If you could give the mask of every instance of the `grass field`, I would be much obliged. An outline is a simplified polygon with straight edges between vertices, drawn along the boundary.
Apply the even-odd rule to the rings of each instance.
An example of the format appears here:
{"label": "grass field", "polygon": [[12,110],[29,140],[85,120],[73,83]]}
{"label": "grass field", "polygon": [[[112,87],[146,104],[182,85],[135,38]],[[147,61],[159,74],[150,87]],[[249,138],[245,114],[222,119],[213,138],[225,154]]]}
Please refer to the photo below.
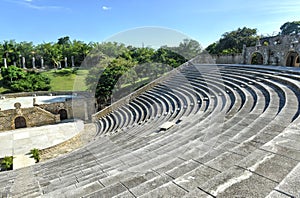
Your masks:
{"label": "grass field", "polygon": [[[73,91],[71,90],[78,91],[85,91],[87,90],[87,86],[85,83],[85,78],[86,78],[88,74],[88,70],[81,69],[77,70],[76,74],[72,73],[72,69],[63,69],[61,70],[51,70],[43,72],[45,74],[51,79],[51,90],[49,91]],[[11,91],[10,90],[4,87],[3,88],[2,78],[0,74],[0,93],[3,93]],[[76,82],[76,84],[74,87],[74,82]]]}
{"label": "grass field", "polygon": [[[44,72],[51,80],[51,91],[71,91],[75,88],[76,90],[73,91],[83,91],[87,90],[87,87],[85,83],[85,78],[86,78],[88,74],[88,70],[78,70],[76,74],[65,72],[67,70],[49,70],[51,71]],[[76,85],[74,88],[74,83],[76,79]]]}

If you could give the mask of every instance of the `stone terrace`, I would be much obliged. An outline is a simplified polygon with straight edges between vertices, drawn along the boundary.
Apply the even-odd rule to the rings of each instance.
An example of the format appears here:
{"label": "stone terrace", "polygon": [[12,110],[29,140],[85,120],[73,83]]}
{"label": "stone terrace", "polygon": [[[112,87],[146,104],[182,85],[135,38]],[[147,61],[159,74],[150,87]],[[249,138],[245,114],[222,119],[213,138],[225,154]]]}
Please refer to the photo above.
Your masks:
{"label": "stone terrace", "polygon": [[[180,68],[179,72],[97,121],[98,132],[94,139],[84,147],[63,156],[22,169],[0,173],[0,195],[6,197],[189,197],[300,197],[300,132],[300,105],[300,70],[280,67],[225,65],[188,65]],[[167,122],[175,122],[174,126],[167,130],[160,130],[160,126]]]}

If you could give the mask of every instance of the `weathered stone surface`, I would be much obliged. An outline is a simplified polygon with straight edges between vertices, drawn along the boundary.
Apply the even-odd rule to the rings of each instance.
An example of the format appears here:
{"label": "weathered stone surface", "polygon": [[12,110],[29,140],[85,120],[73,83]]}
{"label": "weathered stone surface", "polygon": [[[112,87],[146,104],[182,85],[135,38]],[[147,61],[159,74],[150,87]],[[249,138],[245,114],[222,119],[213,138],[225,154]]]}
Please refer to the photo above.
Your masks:
{"label": "weathered stone surface", "polygon": [[286,178],[282,180],[278,186],[275,188],[282,192],[286,193],[294,197],[299,197],[300,195],[300,187],[299,189],[300,183],[300,164],[298,164],[286,177]]}
{"label": "weathered stone surface", "polygon": [[[299,170],[300,151],[299,118],[300,71],[281,67],[225,65],[221,66],[187,64],[148,87],[140,90],[98,113],[94,118],[102,117],[97,123],[98,132],[84,134],[60,147],[48,151],[61,156],[35,165],[23,172],[18,170],[0,173],[0,189],[4,194],[27,197],[39,195],[47,197],[204,197],[297,197],[299,193]],[[23,140],[29,133],[11,134],[16,140],[28,144],[31,140]],[[165,131],[159,131],[159,127],[168,120],[177,124]],[[0,137],[0,146],[9,142]],[[86,144],[82,149],[77,144],[79,140]],[[37,139],[42,142],[44,136]],[[69,154],[62,155],[65,151]]]}

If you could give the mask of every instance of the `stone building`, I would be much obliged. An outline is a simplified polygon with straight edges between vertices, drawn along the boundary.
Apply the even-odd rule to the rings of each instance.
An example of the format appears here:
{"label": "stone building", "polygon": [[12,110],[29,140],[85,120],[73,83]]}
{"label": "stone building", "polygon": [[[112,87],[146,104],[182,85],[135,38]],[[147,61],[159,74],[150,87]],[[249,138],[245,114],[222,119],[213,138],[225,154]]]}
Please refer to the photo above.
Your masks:
{"label": "stone building", "polygon": [[260,39],[254,47],[244,47],[242,57],[243,55],[244,64],[270,65],[279,66],[286,66],[299,67],[300,42],[300,35],[295,35],[293,36],[278,36],[268,37]]}
{"label": "stone building", "polygon": [[22,107],[22,102],[16,102],[14,105],[14,110],[13,108],[2,110],[0,108],[0,131],[12,130],[20,128],[40,126],[44,125],[55,124],[68,119],[80,119],[86,121],[91,120],[91,115],[95,113],[95,100],[87,95],[81,95],[79,96],[68,98],[63,101],[57,102],[52,102],[45,104],[37,104],[35,98],[36,97],[32,97],[32,107]]}
{"label": "stone building", "polygon": [[300,35],[295,35],[293,36],[277,36],[262,38],[257,42],[256,46],[250,47],[244,46],[242,54],[217,55],[211,55],[216,64],[247,64],[262,65],[285,66],[299,67],[300,43]]}

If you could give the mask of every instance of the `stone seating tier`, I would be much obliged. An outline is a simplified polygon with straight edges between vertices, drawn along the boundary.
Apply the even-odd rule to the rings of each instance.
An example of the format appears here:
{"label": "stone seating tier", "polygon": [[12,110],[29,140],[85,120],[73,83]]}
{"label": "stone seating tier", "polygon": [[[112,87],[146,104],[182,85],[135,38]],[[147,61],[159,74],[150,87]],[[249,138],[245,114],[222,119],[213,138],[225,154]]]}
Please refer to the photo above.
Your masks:
{"label": "stone seating tier", "polygon": [[[300,135],[296,132],[299,128],[300,90],[300,71],[280,67],[220,65],[214,70],[210,69],[211,65],[185,65],[181,70],[131,101],[98,120],[98,133],[94,140],[82,148],[60,157],[22,169],[0,173],[0,191],[14,197],[100,197],[217,197],[233,197],[237,196],[248,197],[291,197],[299,195],[299,162],[300,158],[299,145]],[[165,131],[160,131],[159,126],[168,121],[176,122],[174,126]],[[27,177],[32,178],[27,185],[23,185]]]}

